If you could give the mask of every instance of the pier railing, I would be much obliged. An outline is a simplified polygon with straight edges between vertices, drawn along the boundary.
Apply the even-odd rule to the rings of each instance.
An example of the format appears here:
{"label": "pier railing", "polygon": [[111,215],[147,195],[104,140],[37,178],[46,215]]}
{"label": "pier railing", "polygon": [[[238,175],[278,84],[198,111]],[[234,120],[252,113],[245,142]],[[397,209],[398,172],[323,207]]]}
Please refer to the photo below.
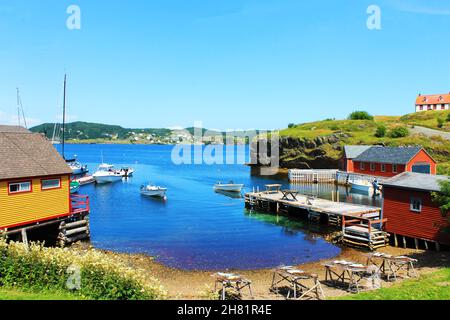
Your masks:
{"label": "pier railing", "polygon": [[88,196],[84,195],[71,195],[70,198],[70,210],[72,214],[88,213],[90,210],[90,201]]}

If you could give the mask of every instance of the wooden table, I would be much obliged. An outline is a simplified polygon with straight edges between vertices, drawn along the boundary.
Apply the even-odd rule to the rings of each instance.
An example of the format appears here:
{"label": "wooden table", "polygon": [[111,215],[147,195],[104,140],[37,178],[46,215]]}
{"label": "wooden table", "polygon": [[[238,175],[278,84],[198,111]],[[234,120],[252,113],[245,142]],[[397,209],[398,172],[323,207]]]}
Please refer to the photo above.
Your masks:
{"label": "wooden table", "polygon": [[281,192],[283,195],[282,200],[290,200],[289,198],[290,195],[292,198],[291,200],[298,201],[297,196],[300,193],[296,190],[281,190]]}
{"label": "wooden table", "polygon": [[251,287],[251,281],[242,277],[242,276],[236,274],[224,273],[217,273],[212,276],[215,277],[215,287],[214,291],[217,292],[218,286],[221,286],[221,299],[226,301],[226,289],[229,288],[233,289],[241,298],[242,296],[242,290],[247,287],[249,291],[251,298],[253,298],[253,295]]}
{"label": "wooden table", "polygon": [[280,184],[267,184],[269,185],[265,185],[266,189],[266,193],[268,194],[281,192],[280,191],[280,190],[282,187],[282,185]]}
{"label": "wooden table", "polygon": [[378,267],[381,273],[386,276],[389,282],[392,277],[395,282],[402,271],[406,271],[406,277],[418,277],[413,264],[418,262],[418,260],[405,256],[394,256],[382,253],[373,253],[368,255],[367,265],[372,264]]}
{"label": "wooden table", "polygon": [[[280,267],[274,270],[271,288],[271,290],[277,294],[279,294],[279,284],[284,282],[293,288],[293,298],[301,300],[305,298],[313,298],[320,300],[325,297],[320,281],[318,279],[318,275],[305,272],[301,270],[298,270],[293,267],[287,266],[289,267]],[[307,281],[311,280],[313,281],[313,286],[307,285]],[[289,299],[291,291],[289,291],[287,297]],[[302,294],[298,298],[298,293]]]}
{"label": "wooden table", "polygon": [[347,291],[354,293],[360,293],[361,281],[365,279],[369,276],[373,277],[375,271],[374,268],[351,262],[344,261],[340,262],[335,261],[324,264],[326,271],[325,281],[334,283],[334,285],[339,285],[345,288],[346,287]]}

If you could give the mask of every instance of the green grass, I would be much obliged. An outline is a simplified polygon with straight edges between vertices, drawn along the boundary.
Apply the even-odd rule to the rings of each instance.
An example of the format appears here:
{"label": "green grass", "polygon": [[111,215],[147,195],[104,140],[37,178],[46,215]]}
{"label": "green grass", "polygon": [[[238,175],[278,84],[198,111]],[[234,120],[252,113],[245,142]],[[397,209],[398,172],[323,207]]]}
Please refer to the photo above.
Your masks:
{"label": "green grass", "polygon": [[[432,111],[410,114],[402,117],[390,116],[378,116],[371,120],[327,120],[295,125],[294,127],[286,129],[280,131],[280,136],[287,136],[298,138],[314,139],[318,137],[329,136],[335,133],[345,133],[348,137],[342,139],[341,145],[369,145],[382,144],[388,146],[402,146],[419,145],[425,148],[433,157],[438,163],[438,169],[440,174],[450,174],[450,141],[439,137],[427,137],[415,134],[400,138],[392,138],[388,136],[392,129],[399,126],[416,125],[437,129],[437,119],[442,117],[446,119],[450,111]],[[384,125],[387,130],[387,136],[379,138],[375,136],[376,131],[379,125]],[[340,158],[341,153],[331,150],[325,150],[330,157],[336,159]],[[439,130],[450,131],[450,122],[445,122],[445,126]]]}
{"label": "green grass", "polygon": [[421,276],[418,280],[406,280],[403,282],[396,284],[389,288],[384,288],[377,290],[338,298],[337,300],[450,300],[450,268],[447,268],[431,274]]}
{"label": "green grass", "polygon": [[48,291],[34,292],[36,291],[23,290],[16,288],[0,288],[0,300],[80,300],[80,297],[71,294],[66,292]]}

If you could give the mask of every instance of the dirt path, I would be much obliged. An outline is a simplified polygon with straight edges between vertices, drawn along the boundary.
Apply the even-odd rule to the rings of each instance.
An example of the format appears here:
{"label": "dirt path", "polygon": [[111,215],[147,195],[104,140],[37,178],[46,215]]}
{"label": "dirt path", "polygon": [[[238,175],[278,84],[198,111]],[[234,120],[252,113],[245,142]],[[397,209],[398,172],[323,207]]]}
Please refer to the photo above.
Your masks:
{"label": "dirt path", "polygon": [[418,126],[414,126],[416,127],[410,127],[410,131],[417,134],[422,134],[428,137],[437,136],[439,136],[445,139],[450,140],[450,132],[446,132],[432,129],[424,127]]}
{"label": "dirt path", "polygon": [[[159,279],[161,283],[168,292],[170,300],[184,299],[188,300],[209,299],[213,297],[212,290],[214,286],[214,281],[211,275],[215,272],[197,271],[186,271],[168,268],[156,262],[150,257],[142,255],[135,255],[108,253],[116,256],[131,267],[138,267]],[[417,251],[413,249],[404,249],[388,247],[379,251],[395,255],[408,255],[419,259],[418,270],[419,274],[432,272],[443,266],[450,266],[450,252],[431,252]],[[284,299],[282,296],[273,294],[269,292],[272,278],[272,270],[261,270],[241,271],[237,270],[233,273],[238,273],[251,280],[255,299],[260,300],[267,300]],[[367,258],[366,253],[353,249],[344,249],[341,255],[336,258],[361,263],[365,263]],[[321,281],[325,278],[325,270],[322,262],[310,263],[301,265],[297,267],[304,271],[318,274]],[[346,291],[322,285],[324,291],[327,297],[334,297],[348,295]],[[383,287],[387,287],[392,284],[383,282]],[[249,298],[244,295],[244,299]]]}

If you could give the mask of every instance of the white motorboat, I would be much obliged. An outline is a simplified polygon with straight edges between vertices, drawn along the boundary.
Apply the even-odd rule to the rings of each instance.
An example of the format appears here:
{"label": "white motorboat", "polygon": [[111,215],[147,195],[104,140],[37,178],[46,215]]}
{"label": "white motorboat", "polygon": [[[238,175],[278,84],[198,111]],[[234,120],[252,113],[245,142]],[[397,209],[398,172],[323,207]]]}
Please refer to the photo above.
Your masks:
{"label": "white motorboat", "polygon": [[350,181],[351,188],[354,190],[365,193],[369,194],[369,193],[373,192],[373,187],[371,183],[365,180],[360,180],[357,179]]}
{"label": "white motorboat", "polygon": [[227,184],[223,184],[220,182],[215,185],[214,186],[214,190],[217,191],[234,192],[238,192],[239,194],[242,190],[244,186],[244,184],[236,184],[232,181]]}
{"label": "white motorboat", "polygon": [[68,164],[72,171],[72,174],[76,176],[79,175],[83,175],[89,172],[87,165],[83,165],[75,158],[76,159],[66,160],[67,165]]}
{"label": "white motorboat", "polygon": [[165,198],[166,196],[167,188],[163,188],[159,186],[148,185],[146,186],[141,186],[140,193],[145,196],[156,197],[161,198]]}
{"label": "white motorboat", "polygon": [[98,184],[103,184],[117,182],[121,180],[122,180],[122,175],[119,171],[115,170],[113,165],[105,164],[101,164],[98,169],[93,175],[93,177]]}
{"label": "white motorboat", "polygon": [[133,168],[125,167],[123,168],[122,168],[118,171],[122,176],[126,178],[131,177],[132,177],[134,173],[134,169]]}

